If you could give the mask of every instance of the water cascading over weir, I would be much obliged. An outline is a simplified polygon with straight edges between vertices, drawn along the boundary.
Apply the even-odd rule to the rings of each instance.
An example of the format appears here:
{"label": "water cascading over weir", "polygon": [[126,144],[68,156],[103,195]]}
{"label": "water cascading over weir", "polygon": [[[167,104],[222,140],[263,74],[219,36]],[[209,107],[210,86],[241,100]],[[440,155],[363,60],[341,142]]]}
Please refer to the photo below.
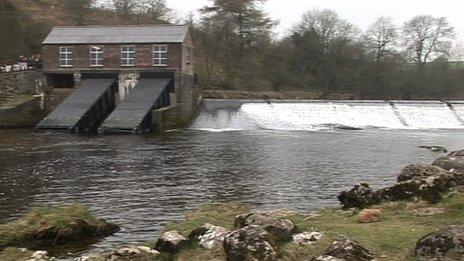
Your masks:
{"label": "water cascading over weir", "polygon": [[259,129],[272,130],[313,130],[336,129],[362,129],[371,128],[394,129],[464,129],[464,102],[418,101],[257,101],[235,100],[228,101],[220,100],[206,100],[201,114],[191,127],[192,129],[212,131],[255,130]]}

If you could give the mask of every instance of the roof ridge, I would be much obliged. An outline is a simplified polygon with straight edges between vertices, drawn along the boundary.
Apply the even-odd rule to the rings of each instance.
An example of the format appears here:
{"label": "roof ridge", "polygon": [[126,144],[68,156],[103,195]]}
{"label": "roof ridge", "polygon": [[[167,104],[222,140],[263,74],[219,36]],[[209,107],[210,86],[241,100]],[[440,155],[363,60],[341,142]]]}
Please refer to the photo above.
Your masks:
{"label": "roof ridge", "polygon": [[113,27],[160,27],[164,26],[169,27],[189,27],[189,25],[185,24],[145,24],[143,25],[97,25],[77,26],[55,26],[52,28],[103,28],[108,27],[106,28]]}
{"label": "roof ridge", "polygon": [[64,26],[54,27],[42,44],[62,44],[107,43],[126,43],[128,42],[135,43],[172,42],[177,43],[182,43],[188,34],[189,28],[187,25],[136,25],[124,26],[121,25],[117,26]]}

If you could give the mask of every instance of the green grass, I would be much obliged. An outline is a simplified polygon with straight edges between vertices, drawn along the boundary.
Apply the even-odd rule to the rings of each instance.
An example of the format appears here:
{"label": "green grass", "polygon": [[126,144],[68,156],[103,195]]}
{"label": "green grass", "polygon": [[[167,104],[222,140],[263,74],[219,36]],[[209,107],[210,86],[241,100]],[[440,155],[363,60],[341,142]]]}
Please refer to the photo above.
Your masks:
{"label": "green grass", "polygon": [[109,228],[107,223],[94,217],[92,213],[85,207],[81,205],[73,205],[69,206],[51,208],[47,207],[37,207],[32,210],[21,218],[15,221],[4,224],[0,224],[0,248],[11,246],[27,247],[38,244],[42,246],[51,242],[39,242],[42,240],[50,240],[47,235],[55,235],[58,237],[50,241],[57,242],[61,238],[68,240],[79,239],[86,237],[93,232],[92,229],[106,233]]}
{"label": "green grass", "polygon": [[168,231],[172,230],[176,230],[184,236],[188,236],[190,232],[206,223],[209,223],[218,226],[224,227],[229,229],[233,228],[235,217],[239,214],[248,213],[251,209],[247,206],[239,204],[228,204],[219,203],[207,205],[198,210],[187,213],[185,221],[178,223],[174,223],[167,226],[165,230]]}
{"label": "green grass", "polygon": [[[301,246],[291,243],[280,245],[281,260],[309,260],[313,257],[322,254],[335,238],[341,235],[346,235],[359,242],[373,253],[377,260],[393,260],[404,261],[415,260],[413,250],[417,241],[424,236],[448,225],[464,225],[464,188],[455,188],[442,202],[432,205],[423,201],[389,203],[372,207],[382,209],[382,220],[376,223],[366,224],[357,224],[356,215],[351,211],[343,211],[339,209],[329,209],[318,211],[319,216],[312,217],[304,214],[297,214],[286,217],[293,221],[301,230],[306,231],[314,229],[325,233],[325,237],[319,242],[310,246]],[[206,223],[222,226],[231,229],[236,215],[250,212],[249,208],[242,205],[214,204],[203,207],[199,210],[187,214],[185,221],[167,226],[166,230],[177,230],[186,236],[194,229]],[[224,254],[221,248],[210,250],[205,250],[197,246],[192,247],[178,254],[174,259],[179,260],[224,260]],[[417,216],[412,210],[425,207],[444,208],[446,213],[424,216]]]}

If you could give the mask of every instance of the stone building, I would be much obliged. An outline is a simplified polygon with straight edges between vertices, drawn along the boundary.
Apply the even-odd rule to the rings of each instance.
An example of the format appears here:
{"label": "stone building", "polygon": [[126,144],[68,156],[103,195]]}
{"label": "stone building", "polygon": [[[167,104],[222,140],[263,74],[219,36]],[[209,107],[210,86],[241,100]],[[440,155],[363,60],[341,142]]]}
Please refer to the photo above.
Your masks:
{"label": "stone building", "polygon": [[166,122],[185,122],[190,118],[199,102],[200,93],[195,83],[195,79],[193,63],[193,54],[194,48],[189,27],[181,25],[148,25],[146,26],[95,26],[73,27],[55,27],[44,41],[42,46],[43,60],[43,72],[48,84],[56,88],[77,88],[82,79],[93,77],[114,77],[118,79],[117,98],[117,103],[123,101],[141,78],[151,75],[150,77],[172,79],[174,84],[170,96],[170,106],[161,110],[154,116]]}

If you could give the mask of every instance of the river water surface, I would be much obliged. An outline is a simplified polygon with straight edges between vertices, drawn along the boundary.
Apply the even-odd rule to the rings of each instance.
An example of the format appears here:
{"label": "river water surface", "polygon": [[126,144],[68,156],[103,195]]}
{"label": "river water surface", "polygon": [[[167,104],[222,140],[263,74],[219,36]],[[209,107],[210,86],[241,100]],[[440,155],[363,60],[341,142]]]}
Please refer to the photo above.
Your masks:
{"label": "river water surface", "polygon": [[140,243],[154,239],[167,223],[183,219],[185,212],[210,202],[241,202],[250,204],[256,208],[282,208],[304,212],[338,205],[336,197],[339,192],[351,188],[355,183],[366,181],[376,188],[392,184],[402,168],[408,164],[418,162],[429,163],[441,155],[417,147],[424,145],[441,145],[451,150],[464,148],[464,137],[461,130],[425,130],[385,129],[345,130],[340,129],[307,131],[289,130],[264,130],[209,131],[189,129],[175,131],[161,135],[137,136],[77,136],[65,133],[36,133],[31,130],[0,130],[0,221],[6,221],[16,218],[35,205],[53,205],[81,203],[86,205],[99,216],[122,226],[120,232],[92,246],[93,251],[129,243]]}

